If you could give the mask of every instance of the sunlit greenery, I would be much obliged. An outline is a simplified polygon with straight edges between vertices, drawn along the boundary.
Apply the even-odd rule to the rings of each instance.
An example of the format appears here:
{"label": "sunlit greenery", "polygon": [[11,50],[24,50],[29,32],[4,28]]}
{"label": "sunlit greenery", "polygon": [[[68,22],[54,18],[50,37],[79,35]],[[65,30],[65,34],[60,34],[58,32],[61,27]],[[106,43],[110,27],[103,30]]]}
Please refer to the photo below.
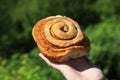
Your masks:
{"label": "sunlit greenery", "polygon": [[40,52],[37,47],[32,37],[31,32],[34,25],[38,20],[49,16],[58,15],[62,15],[70,17],[77,21],[81,26],[84,31],[91,41],[91,50],[89,54],[87,55],[90,60],[99,67],[101,68],[105,76],[106,80],[120,80],[120,27],[120,0],[67,0],[17,0],[1,0],[0,3],[0,56],[0,80],[65,80],[65,79],[61,73],[53,69],[46,64],[38,55]]}

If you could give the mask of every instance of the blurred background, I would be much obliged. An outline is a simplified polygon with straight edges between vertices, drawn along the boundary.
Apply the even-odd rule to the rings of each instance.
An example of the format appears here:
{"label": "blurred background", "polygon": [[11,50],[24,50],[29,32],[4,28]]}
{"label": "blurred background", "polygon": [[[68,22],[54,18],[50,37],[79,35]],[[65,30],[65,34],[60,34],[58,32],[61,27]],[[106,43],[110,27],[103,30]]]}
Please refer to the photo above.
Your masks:
{"label": "blurred background", "polygon": [[4,0],[0,0],[0,80],[54,80],[65,80],[65,79],[62,75],[62,74],[48,66],[38,55],[40,51],[39,50],[32,37],[31,32],[34,25],[37,21],[43,18],[50,16],[58,15],[62,15],[70,17],[78,22],[91,41],[91,50],[89,54],[87,55],[90,60],[99,67],[101,68],[105,76],[106,80],[120,80],[120,4],[120,0],[53,0]]}

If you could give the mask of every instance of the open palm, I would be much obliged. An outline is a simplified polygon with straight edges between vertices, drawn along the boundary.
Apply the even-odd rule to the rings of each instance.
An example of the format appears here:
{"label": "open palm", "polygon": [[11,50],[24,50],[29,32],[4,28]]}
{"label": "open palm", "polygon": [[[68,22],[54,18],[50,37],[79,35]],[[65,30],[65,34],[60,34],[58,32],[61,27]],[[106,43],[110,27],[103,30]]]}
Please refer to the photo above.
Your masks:
{"label": "open palm", "polygon": [[62,63],[55,63],[48,60],[43,54],[39,54],[39,55],[47,64],[55,69],[59,70],[65,77],[67,80],[104,80],[104,77],[100,69],[98,68],[89,61],[88,58],[84,57],[76,58],[78,59],[73,59],[66,61]]}

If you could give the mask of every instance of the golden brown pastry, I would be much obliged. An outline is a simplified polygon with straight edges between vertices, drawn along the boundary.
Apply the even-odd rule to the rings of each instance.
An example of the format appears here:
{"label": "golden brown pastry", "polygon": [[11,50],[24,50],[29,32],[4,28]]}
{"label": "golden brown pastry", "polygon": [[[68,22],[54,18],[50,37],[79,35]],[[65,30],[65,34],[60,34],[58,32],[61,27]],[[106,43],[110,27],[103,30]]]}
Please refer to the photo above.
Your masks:
{"label": "golden brown pastry", "polygon": [[90,42],[89,40],[81,30],[79,24],[75,21],[70,18],[63,16],[51,16],[53,17],[48,17],[37,22],[34,27],[32,31],[32,33],[33,37],[39,48],[43,54],[45,56],[52,61],[57,62],[62,62],[69,59],[73,58],[77,58],[85,55],[89,52],[90,48]]}

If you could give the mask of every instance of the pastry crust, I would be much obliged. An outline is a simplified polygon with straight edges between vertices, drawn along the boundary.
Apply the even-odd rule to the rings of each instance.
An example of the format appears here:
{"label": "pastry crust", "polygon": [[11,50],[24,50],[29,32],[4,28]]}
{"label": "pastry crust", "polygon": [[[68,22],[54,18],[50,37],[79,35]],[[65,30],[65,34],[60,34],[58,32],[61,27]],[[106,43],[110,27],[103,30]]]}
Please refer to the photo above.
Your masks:
{"label": "pastry crust", "polygon": [[45,56],[52,61],[57,62],[62,62],[68,60],[72,58],[77,58],[85,55],[89,52],[90,48],[90,43],[89,39],[88,39],[80,28],[79,24],[75,21],[70,18],[63,16],[54,16],[46,18],[45,18],[37,22],[33,28],[32,33],[32,35],[40,50],[43,54]]}

